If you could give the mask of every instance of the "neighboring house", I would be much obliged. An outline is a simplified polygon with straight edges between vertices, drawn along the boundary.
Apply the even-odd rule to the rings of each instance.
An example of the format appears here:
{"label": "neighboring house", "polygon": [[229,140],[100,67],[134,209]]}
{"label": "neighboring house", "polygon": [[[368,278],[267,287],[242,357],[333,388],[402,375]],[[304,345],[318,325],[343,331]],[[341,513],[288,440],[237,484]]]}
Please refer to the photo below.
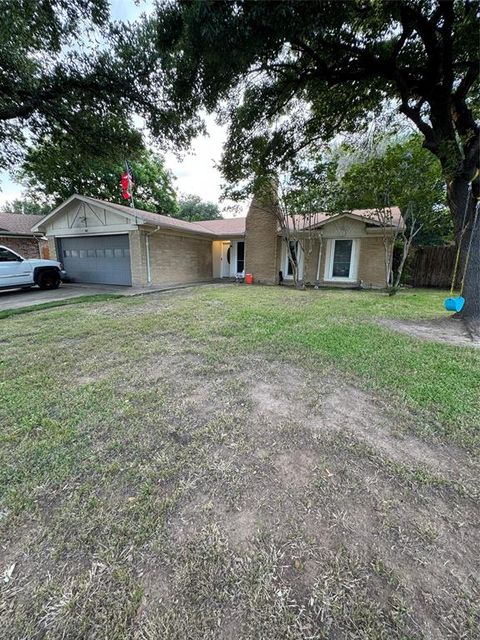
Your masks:
{"label": "neighboring house", "polygon": [[[74,281],[141,286],[202,282],[220,278],[230,278],[247,272],[253,274],[255,281],[270,284],[278,282],[280,270],[287,281],[291,275],[285,242],[281,238],[275,216],[252,202],[247,217],[197,222],[189,222],[75,194],[33,227],[48,238],[51,255],[63,262],[68,274]],[[357,285],[361,281],[367,286],[384,287],[384,262],[383,231],[378,222],[369,218],[370,212],[363,211],[331,217],[320,214],[315,217],[316,239],[307,273],[303,273],[304,258],[297,246],[300,278],[315,283],[319,272],[319,284]],[[394,208],[393,213],[398,219],[399,211]]]}
{"label": "neighboring house", "polygon": [[45,216],[21,214],[0,213],[0,245],[7,246],[26,258],[48,258],[48,245],[46,241],[39,232],[32,232],[32,227],[40,222]]}

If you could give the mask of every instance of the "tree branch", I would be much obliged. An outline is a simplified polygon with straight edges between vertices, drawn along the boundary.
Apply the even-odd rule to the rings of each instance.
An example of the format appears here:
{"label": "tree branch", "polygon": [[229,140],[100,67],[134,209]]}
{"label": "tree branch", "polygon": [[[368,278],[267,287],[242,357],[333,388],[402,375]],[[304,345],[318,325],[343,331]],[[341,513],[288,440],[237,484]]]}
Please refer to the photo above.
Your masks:
{"label": "tree branch", "polygon": [[468,69],[466,73],[460,82],[454,94],[454,101],[461,101],[465,100],[470,89],[479,77],[480,71],[480,61],[476,60],[468,65]]}

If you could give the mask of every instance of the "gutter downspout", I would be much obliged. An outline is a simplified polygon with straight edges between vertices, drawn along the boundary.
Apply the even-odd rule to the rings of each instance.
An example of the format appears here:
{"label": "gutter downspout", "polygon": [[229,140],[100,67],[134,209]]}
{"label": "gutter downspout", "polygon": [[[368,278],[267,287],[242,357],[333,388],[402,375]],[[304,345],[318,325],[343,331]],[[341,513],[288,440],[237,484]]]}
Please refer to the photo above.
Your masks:
{"label": "gutter downspout", "polygon": [[146,256],[147,278],[147,285],[151,285],[152,280],[151,275],[151,267],[150,252],[150,248],[149,237],[161,229],[158,225],[152,232],[146,234],[145,237]]}
{"label": "gutter downspout", "polygon": [[320,276],[320,271],[322,254],[323,242],[323,237],[320,233],[319,240],[319,251],[317,265],[316,281],[314,289],[318,289],[319,288]]}

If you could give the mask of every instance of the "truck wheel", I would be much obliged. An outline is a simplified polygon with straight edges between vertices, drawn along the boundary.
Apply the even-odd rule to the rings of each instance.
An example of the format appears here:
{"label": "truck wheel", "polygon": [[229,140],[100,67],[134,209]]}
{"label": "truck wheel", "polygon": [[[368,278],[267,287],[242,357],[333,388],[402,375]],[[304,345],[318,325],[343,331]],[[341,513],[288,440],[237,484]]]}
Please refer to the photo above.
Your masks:
{"label": "truck wheel", "polygon": [[41,272],[38,277],[37,283],[40,289],[45,290],[57,289],[60,284],[60,275],[57,270],[53,269]]}

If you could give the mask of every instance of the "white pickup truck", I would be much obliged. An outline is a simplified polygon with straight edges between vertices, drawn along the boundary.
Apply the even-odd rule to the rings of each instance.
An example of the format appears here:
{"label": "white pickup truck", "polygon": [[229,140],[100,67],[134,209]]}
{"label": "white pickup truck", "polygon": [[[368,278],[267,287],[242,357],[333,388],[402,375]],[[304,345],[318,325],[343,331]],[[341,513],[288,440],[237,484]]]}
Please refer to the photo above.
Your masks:
{"label": "white pickup truck", "polygon": [[65,278],[66,274],[61,263],[53,260],[37,259],[25,259],[19,254],[5,246],[0,245],[0,289],[11,288],[29,288],[37,284],[40,289],[55,289],[59,287],[61,280]]}

